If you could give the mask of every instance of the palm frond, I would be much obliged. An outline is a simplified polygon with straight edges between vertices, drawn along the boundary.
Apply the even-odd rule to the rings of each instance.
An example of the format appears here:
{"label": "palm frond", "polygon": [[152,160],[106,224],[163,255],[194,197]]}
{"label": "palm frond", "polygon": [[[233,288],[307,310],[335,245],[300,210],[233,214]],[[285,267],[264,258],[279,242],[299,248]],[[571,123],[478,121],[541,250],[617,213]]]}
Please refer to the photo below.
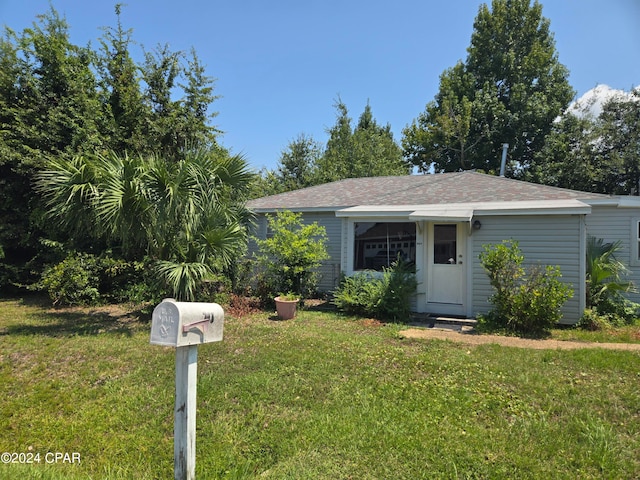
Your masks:
{"label": "palm frond", "polygon": [[70,159],[62,157],[50,160],[47,164],[47,169],[36,175],[36,188],[43,196],[48,209],[47,214],[58,221],[63,228],[72,231],[82,231],[88,229],[93,230],[93,209],[99,194],[96,178],[96,173],[94,165],[89,157],[75,156]]}
{"label": "palm frond", "polygon": [[101,166],[100,192],[96,207],[96,214],[106,234],[123,242],[125,248],[141,246],[147,243],[147,236],[149,232],[147,228],[149,211],[151,207],[150,198],[147,186],[148,169],[145,158],[138,156],[131,157],[126,154],[122,156],[113,153],[100,157]]}
{"label": "palm frond", "polygon": [[634,282],[623,280],[630,272],[626,265],[617,259],[615,255],[621,248],[621,242],[605,243],[604,240],[599,238],[589,237],[587,243],[586,273],[587,289],[587,302],[588,306],[596,306],[604,300],[614,298],[622,293],[635,292],[636,288]]}
{"label": "palm frond", "polygon": [[240,254],[242,248],[246,241],[246,229],[235,223],[233,224],[209,229],[203,232],[200,237],[202,242],[202,252],[207,263],[219,263],[226,267],[232,263]]}
{"label": "palm frond", "polygon": [[186,262],[158,261],[155,266],[155,270],[158,275],[172,290],[173,297],[180,301],[193,301],[195,297],[196,288],[202,281],[212,274],[211,270],[206,264],[198,262]]}

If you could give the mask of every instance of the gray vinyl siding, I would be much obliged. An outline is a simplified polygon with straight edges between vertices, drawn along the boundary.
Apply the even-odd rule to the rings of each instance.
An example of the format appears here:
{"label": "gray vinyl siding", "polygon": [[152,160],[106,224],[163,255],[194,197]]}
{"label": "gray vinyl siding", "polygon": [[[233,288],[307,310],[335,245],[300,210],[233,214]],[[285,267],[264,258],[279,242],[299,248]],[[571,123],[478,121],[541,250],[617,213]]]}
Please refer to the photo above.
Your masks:
{"label": "gray vinyl siding", "polygon": [[[320,277],[318,288],[321,292],[329,292],[333,290],[337,287],[339,281],[341,268],[340,269],[341,253],[342,220],[336,217],[334,212],[323,212],[319,213],[303,213],[303,219],[304,223],[309,224],[315,222],[324,227],[326,231],[328,239],[326,247],[330,258],[324,262],[318,270]],[[262,239],[266,238],[267,232],[267,217],[263,214],[258,214],[256,220],[256,227],[253,234],[258,238]],[[248,254],[250,258],[256,250],[255,242],[249,242],[249,250]]]}
{"label": "gray vinyl siding", "polygon": [[323,262],[319,269],[320,277],[318,288],[321,292],[329,292],[333,290],[338,286],[341,270],[341,256],[342,219],[336,217],[334,212],[324,212],[320,213],[306,213],[302,215],[306,224],[316,222],[325,228],[328,239],[326,246],[329,259]]}
{"label": "gray vinyl siding", "polygon": [[[601,207],[593,206],[591,214],[586,217],[586,225],[587,235],[603,239],[606,243],[621,241],[621,249],[616,255],[617,259],[625,264],[630,269],[631,273],[627,279],[632,281],[638,286],[640,286],[640,265],[636,262],[631,262],[631,241],[638,226],[632,223],[634,219],[640,217],[640,209],[631,208]],[[629,293],[627,297],[636,302],[640,302],[640,294],[636,293]]]}
{"label": "gray vinyl siding", "polygon": [[248,248],[247,257],[252,258],[257,251],[257,246],[255,242],[252,238],[254,236],[260,239],[266,238],[267,226],[267,220],[265,214],[257,214],[254,223],[253,227],[249,233],[250,235],[248,244]]}
{"label": "gray vinyl siding", "polygon": [[574,289],[574,295],[564,306],[562,323],[576,323],[581,315],[579,294],[580,274],[580,215],[531,215],[529,216],[479,216],[475,218],[483,223],[481,229],[473,231],[471,236],[473,257],[472,288],[473,314],[486,313],[492,307],[488,300],[493,291],[485,271],[480,264],[479,257],[485,244],[494,244],[510,239],[517,240],[525,258],[525,265],[558,265],[561,270],[563,282],[571,285]]}

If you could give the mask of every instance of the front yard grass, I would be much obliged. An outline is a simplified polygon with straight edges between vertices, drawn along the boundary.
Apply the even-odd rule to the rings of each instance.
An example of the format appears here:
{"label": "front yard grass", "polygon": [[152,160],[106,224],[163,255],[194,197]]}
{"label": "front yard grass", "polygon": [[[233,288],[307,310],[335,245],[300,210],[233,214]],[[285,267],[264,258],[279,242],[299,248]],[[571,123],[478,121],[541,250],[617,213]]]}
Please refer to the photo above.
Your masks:
{"label": "front yard grass", "polygon": [[[224,341],[198,347],[197,479],[289,479],[574,478],[634,478],[640,476],[640,353],[589,349],[567,351],[508,348],[495,345],[471,346],[436,340],[408,340],[397,335],[403,326],[306,310],[290,321],[274,321],[270,313],[226,319]],[[50,309],[35,302],[0,299],[0,452],[40,453],[40,464],[0,463],[0,479],[148,479],[173,478],[174,349],[149,345],[150,315],[114,309]],[[80,463],[45,463],[47,452],[79,453]]]}

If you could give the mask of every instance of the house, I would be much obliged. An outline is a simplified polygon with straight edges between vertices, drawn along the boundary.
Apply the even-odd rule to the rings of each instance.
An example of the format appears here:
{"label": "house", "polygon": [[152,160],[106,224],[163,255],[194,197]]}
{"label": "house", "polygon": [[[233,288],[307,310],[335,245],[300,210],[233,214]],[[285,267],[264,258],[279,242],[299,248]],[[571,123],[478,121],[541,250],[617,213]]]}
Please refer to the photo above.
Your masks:
{"label": "house", "polygon": [[510,239],[517,240],[528,264],[559,265],[563,281],[572,286],[575,295],[564,305],[562,323],[572,324],[578,321],[585,307],[585,263],[587,236],[601,238],[607,242],[621,241],[622,249],[617,257],[633,271],[630,279],[640,285],[640,198],[589,193],[541,185],[473,172],[462,172],[413,176],[353,178],[252,200],[248,205],[257,215],[257,236],[263,238],[267,235],[266,215],[281,210],[301,212],[306,222],[317,222],[325,227],[329,238],[328,251],[331,258],[321,266],[321,290],[332,291],[337,285],[342,271],[346,276],[363,269],[380,270],[399,255],[415,264],[418,283],[413,309],[417,312],[472,317],[491,309],[488,299],[492,292],[487,275],[480,264],[479,256],[485,244],[493,244]]}

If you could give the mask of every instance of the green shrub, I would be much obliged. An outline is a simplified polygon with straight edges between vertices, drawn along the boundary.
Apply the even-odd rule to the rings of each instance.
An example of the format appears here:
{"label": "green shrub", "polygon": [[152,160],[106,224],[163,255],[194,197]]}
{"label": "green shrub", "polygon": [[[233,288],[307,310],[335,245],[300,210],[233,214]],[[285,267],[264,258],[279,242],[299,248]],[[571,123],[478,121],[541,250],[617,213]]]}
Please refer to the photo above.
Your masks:
{"label": "green shrub", "polygon": [[99,278],[97,272],[97,261],[95,256],[90,254],[72,252],[61,262],[45,269],[42,276],[41,285],[47,292],[54,305],[79,305],[95,303],[99,297]]}
{"label": "green shrub", "polygon": [[320,266],[321,262],[329,258],[326,248],[327,237],[325,228],[316,223],[305,225],[302,220],[301,214],[288,211],[282,211],[273,216],[268,216],[269,229],[273,234],[265,240],[255,239],[258,246],[257,260],[261,270],[258,289],[261,297],[273,297],[282,292],[293,292],[304,298],[314,293],[317,286],[318,277],[314,269]]}
{"label": "green shrub", "polygon": [[527,272],[522,265],[524,258],[516,241],[504,241],[500,244],[483,246],[484,250],[480,255],[480,260],[490,279],[490,283],[496,292],[488,299],[495,307],[487,317],[491,321],[511,331],[523,333],[539,333],[548,331],[562,318],[561,307],[573,294],[572,289],[560,281],[561,273],[558,266],[534,267]]}
{"label": "green shrub", "polygon": [[150,288],[147,284],[150,280],[147,276],[146,271],[148,266],[145,262],[133,261],[128,261],[114,257],[110,251],[106,251],[96,259],[96,274],[98,278],[98,289],[101,301],[106,302],[128,302],[126,301],[139,302],[148,301],[150,296]]}
{"label": "green shrub", "polygon": [[379,312],[382,318],[394,320],[404,320],[408,318],[410,314],[411,298],[415,295],[417,284],[413,268],[405,262],[398,260],[389,267],[383,269],[383,293],[379,308]]}
{"label": "green shrub", "polygon": [[196,289],[194,300],[200,302],[215,302],[221,304],[227,304],[230,302],[232,291],[232,283],[230,279],[224,275],[218,274],[214,274],[201,282]]}
{"label": "green shrub", "polygon": [[576,327],[592,331],[606,330],[613,327],[615,321],[611,315],[605,314],[600,314],[597,310],[590,308],[586,308]]}
{"label": "green shrub", "polygon": [[586,289],[587,293],[586,302],[588,308],[594,310],[593,314],[597,314],[603,317],[600,323],[608,323],[612,326],[621,326],[625,324],[631,324],[637,318],[639,306],[625,298],[624,293],[638,291],[632,282],[623,280],[630,272],[624,264],[615,258],[615,254],[621,249],[621,242],[606,243],[601,239],[589,237],[587,243],[586,268]]}
{"label": "green shrub", "polygon": [[625,305],[619,303],[618,308],[622,310],[621,313],[612,312],[604,313],[595,308],[586,308],[579,322],[578,321],[577,327],[587,330],[593,331],[606,330],[634,324],[637,318],[637,304],[629,302]]}
{"label": "green shrub", "polygon": [[87,253],[72,251],[61,261],[45,269],[40,280],[32,289],[46,291],[54,305],[86,305],[98,303],[117,302],[133,302],[140,303],[159,300],[161,288],[156,277],[153,273],[150,261],[128,261],[116,258],[108,250],[99,256]]}
{"label": "green shrub", "polygon": [[358,272],[352,276],[343,278],[339,287],[334,293],[334,304],[342,311],[352,314],[370,316],[382,319],[396,320],[403,320],[408,318],[410,314],[410,301],[415,292],[417,284],[414,273],[405,262],[399,261],[395,262],[388,268],[384,268],[381,276],[378,272],[368,271]]}
{"label": "green shrub", "polygon": [[383,283],[379,275],[372,271],[360,271],[351,276],[344,276],[338,288],[334,292],[334,296],[333,303],[342,311],[346,313],[356,315],[377,316],[378,308],[383,296]]}

